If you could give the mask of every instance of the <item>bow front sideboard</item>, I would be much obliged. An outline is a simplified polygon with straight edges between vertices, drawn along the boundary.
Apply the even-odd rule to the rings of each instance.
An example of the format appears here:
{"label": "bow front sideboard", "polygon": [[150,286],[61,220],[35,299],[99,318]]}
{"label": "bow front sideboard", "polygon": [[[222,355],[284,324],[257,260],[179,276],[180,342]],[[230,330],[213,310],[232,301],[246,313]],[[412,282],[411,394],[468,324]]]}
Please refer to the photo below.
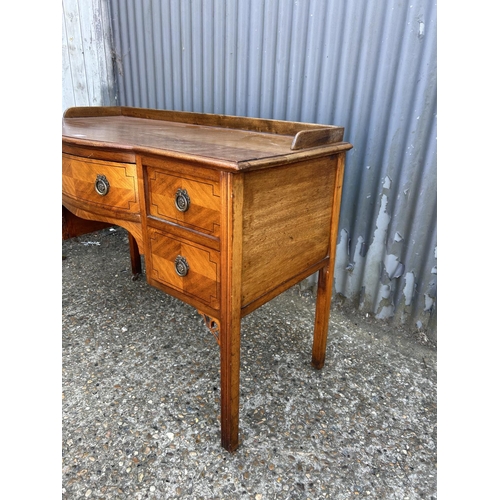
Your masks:
{"label": "bow front sideboard", "polygon": [[343,141],[343,127],[285,121],[125,107],[77,107],[64,112],[62,127],[62,178],[63,238],[69,238],[115,224],[128,230],[133,274],[141,273],[141,254],[144,258],[148,283],[196,308],[219,344],[221,375],[221,444],[230,452],[238,447],[241,318],[307,277],[318,271],[315,324],[312,351],[312,365],[319,370],[324,365],[333,281],[333,275],[345,156],[352,145]]}

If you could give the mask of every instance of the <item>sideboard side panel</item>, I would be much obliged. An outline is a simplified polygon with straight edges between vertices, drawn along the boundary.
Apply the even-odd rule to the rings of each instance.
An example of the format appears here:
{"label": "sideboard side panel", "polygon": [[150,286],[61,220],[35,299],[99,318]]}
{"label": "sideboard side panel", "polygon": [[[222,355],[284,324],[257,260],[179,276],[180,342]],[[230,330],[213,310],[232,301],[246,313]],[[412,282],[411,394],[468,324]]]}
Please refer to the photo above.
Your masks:
{"label": "sideboard side panel", "polygon": [[287,282],[291,282],[305,271],[328,257],[330,246],[330,232],[337,156],[307,161],[303,161],[282,167],[245,173],[244,189],[243,226],[242,303],[244,307]]}

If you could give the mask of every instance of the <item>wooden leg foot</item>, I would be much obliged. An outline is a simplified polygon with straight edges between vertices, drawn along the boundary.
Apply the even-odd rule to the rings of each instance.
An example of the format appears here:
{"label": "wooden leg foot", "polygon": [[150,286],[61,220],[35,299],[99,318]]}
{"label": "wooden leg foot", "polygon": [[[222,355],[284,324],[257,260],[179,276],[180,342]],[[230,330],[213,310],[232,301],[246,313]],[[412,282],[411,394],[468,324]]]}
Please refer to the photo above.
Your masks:
{"label": "wooden leg foot", "polygon": [[221,443],[223,448],[230,452],[235,451],[238,446],[240,392],[240,364],[239,341],[239,326],[237,330],[225,335],[221,331]]}
{"label": "wooden leg foot", "polygon": [[330,308],[332,292],[333,271],[328,266],[319,270],[317,295],[316,304],[316,310],[315,325],[312,354],[312,365],[319,370],[324,366],[326,353],[326,349],[330,312]]}
{"label": "wooden leg foot", "polygon": [[221,328],[220,337],[221,371],[221,443],[223,448],[230,452],[234,452],[237,448],[239,444],[239,395],[240,373],[240,324],[239,320],[237,325],[229,325]]}
{"label": "wooden leg foot", "polygon": [[142,271],[141,257],[139,251],[137,243],[134,237],[129,233],[128,233],[130,253],[132,272],[133,276],[133,280],[136,280]]}

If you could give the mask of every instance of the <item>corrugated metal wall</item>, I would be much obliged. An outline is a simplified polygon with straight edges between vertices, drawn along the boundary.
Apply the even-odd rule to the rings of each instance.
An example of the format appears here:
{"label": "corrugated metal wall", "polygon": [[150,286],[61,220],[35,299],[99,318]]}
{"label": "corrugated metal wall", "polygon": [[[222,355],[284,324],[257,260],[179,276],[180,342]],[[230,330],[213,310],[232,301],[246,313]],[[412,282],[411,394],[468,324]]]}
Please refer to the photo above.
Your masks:
{"label": "corrugated metal wall", "polygon": [[335,0],[109,0],[115,49],[119,105],[240,115],[341,125],[346,129],[345,138],[355,146],[347,155],[346,171],[336,263],[335,293],[360,309],[381,319],[392,318],[398,323],[423,329],[431,338],[436,336],[436,197],[436,4],[434,0],[371,0],[361,1]]}
{"label": "corrugated metal wall", "polygon": [[109,4],[107,0],[62,0],[62,111],[72,106],[116,105],[116,83],[114,77],[114,72],[112,52]]}

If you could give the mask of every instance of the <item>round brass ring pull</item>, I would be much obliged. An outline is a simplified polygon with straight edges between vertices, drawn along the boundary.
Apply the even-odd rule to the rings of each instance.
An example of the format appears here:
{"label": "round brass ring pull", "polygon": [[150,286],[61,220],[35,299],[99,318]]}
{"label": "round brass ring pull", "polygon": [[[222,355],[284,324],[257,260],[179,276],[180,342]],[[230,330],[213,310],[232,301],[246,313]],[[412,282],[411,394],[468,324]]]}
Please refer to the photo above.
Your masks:
{"label": "round brass ring pull", "polygon": [[189,270],[189,266],[187,260],[183,257],[179,255],[179,256],[176,257],[175,262],[175,270],[178,275],[182,277],[186,276]]}
{"label": "round brass ring pull", "polygon": [[108,194],[110,187],[110,185],[108,181],[104,175],[97,175],[97,177],[95,183],[95,189],[98,194],[102,196],[104,196]]}
{"label": "round brass ring pull", "polygon": [[190,203],[190,199],[188,194],[186,190],[181,188],[179,188],[176,193],[175,198],[175,205],[177,209],[181,212],[185,212],[189,209]]}

